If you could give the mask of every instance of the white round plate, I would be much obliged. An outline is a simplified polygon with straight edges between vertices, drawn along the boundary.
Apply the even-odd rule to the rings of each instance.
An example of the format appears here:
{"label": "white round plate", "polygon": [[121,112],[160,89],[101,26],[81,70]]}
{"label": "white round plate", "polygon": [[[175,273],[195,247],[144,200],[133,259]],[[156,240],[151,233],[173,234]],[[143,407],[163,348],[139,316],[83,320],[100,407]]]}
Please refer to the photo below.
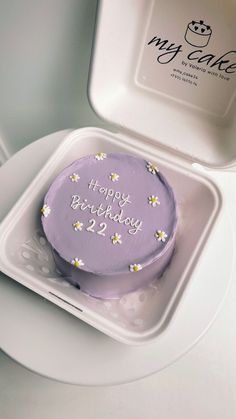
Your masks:
{"label": "white round plate", "polygon": [[[232,227],[226,213],[224,213],[212,234],[212,239],[201,258],[201,265],[196,270],[192,279],[185,293],[176,315],[166,330],[153,344],[137,347],[131,347],[119,343],[106,336],[2,274],[0,276],[0,346],[9,356],[31,370],[48,377],[65,382],[83,385],[107,385],[118,384],[133,381],[149,375],[162,369],[173,362],[190,349],[206,331],[214,319],[222,303],[230,282],[234,258]],[[0,221],[31,180],[67,133],[63,133],[57,133],[35,142],[12,157],[0,170],[0,190],[8,190],[8,195],[0,209]],[[224,234],[226,230],[228,240],[224,241],[224,264],[218,265],[222,251],[219,247],[214,246],[214,234]],[[208,279],[204,286],[204,281],[197,281],[202,274]]]}

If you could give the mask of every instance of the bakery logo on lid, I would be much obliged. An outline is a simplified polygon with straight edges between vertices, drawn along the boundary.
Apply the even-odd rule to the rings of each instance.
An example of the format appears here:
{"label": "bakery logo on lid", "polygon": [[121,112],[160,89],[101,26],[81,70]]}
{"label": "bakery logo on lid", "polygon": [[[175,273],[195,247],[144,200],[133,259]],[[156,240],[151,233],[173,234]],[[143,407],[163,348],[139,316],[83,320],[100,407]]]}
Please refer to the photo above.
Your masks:
{"label": "bakery logo on lid", "polygon": [[185,39],[187,43],[195,47],[200,47],[202,48],[207,46],[211,37],[212,33],[211,27],[210,26],[205,24],[203,20],[197,21],[192,20],[187,26],[187,28],[185,34]]}
{"label": "bakery logo on lid", "polygon": [[[204,51],[203,48],[207,47],[212,35],[212,30],[210,24],[205,24],[203,20],[195,21],[197,20],[192,20],[187,26],[183,37],[187,44],[195,48],[190,51],[184,51],[187,45],[178,43],[163,37],[158,34],[154,36],[147,42],[147,46],[153,48],[155,52],[156,60],[158,64],[168,64],[182,55],[182,60],[188,60],[190,66],[193,64],[202,64],[205,72],[207,68],[211,71],[216,71],[227,75],[228,79],[230,75],[236,73],[236,50],[232,49],[226,52],[217,55],[214,53]],[[187,62],[185,64],[187,67]]]}

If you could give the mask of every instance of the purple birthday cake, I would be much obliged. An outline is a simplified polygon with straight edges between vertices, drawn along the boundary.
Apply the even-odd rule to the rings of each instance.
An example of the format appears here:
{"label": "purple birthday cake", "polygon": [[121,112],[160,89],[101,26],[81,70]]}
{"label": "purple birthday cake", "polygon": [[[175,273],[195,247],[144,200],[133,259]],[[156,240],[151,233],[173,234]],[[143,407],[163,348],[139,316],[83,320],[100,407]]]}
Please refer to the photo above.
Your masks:
{"label": "purple birthday cake", "polygon": [[83,292],[95,297],[104,298],[118,298],[127,293],[147,285],[162,275],[172,256],[174,248],[177,218],[175,198],[172,189],[155,164],[126,154],[118,153],[99,153],[83,157],[75,161],[58,175],[47,192],[41,212],[43,229],[48,240],[52,247],[56,265],[66,279]]}

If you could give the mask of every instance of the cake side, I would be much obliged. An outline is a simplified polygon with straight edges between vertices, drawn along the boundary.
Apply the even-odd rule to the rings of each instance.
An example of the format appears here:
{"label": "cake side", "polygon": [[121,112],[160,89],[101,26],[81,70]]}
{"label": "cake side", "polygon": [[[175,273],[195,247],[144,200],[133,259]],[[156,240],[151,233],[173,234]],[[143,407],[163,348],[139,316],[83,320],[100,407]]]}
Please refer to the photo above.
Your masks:
{"label": "cake side", "polygon": [[160,258],[151,264],[135,272],[128,271],[125,273],[120,274],[114,273],[112,275],[108,274],[95,274],[76,269],[70,263],[66,262],[59,256],[55,250],[53,252],[55,263],[65,279],[70,283],[83,292],[94,297],[104,299],[116,299],[121,297],[125,294],[135,291],[140,288],[144,288],[161,277],[170,263],[174,252],[175,241],[172,240],[171,244],[161,258]]}

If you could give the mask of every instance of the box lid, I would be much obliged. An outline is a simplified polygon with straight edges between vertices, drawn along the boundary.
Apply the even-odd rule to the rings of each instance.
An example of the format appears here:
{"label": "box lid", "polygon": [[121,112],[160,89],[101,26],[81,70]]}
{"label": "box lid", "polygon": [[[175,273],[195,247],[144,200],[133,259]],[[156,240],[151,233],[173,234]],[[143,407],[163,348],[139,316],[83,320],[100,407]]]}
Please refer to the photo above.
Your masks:
{"label": "box lid", "polygon": [[177,8],[175,0],[121,0],[117,2],[102,0],[99,6],[89,87],[89,96],[91,104],[97,113],[104,119],[149,141],[155,142],[159,146],[168,148],[171,153],[179,153],[187,159],[212,167],[226,167],[236,164],[236,102],[235,98],[236,82],[236,27],[235,23],[236,3],[230,0],[217,3],[213,0],[180,0]]}

